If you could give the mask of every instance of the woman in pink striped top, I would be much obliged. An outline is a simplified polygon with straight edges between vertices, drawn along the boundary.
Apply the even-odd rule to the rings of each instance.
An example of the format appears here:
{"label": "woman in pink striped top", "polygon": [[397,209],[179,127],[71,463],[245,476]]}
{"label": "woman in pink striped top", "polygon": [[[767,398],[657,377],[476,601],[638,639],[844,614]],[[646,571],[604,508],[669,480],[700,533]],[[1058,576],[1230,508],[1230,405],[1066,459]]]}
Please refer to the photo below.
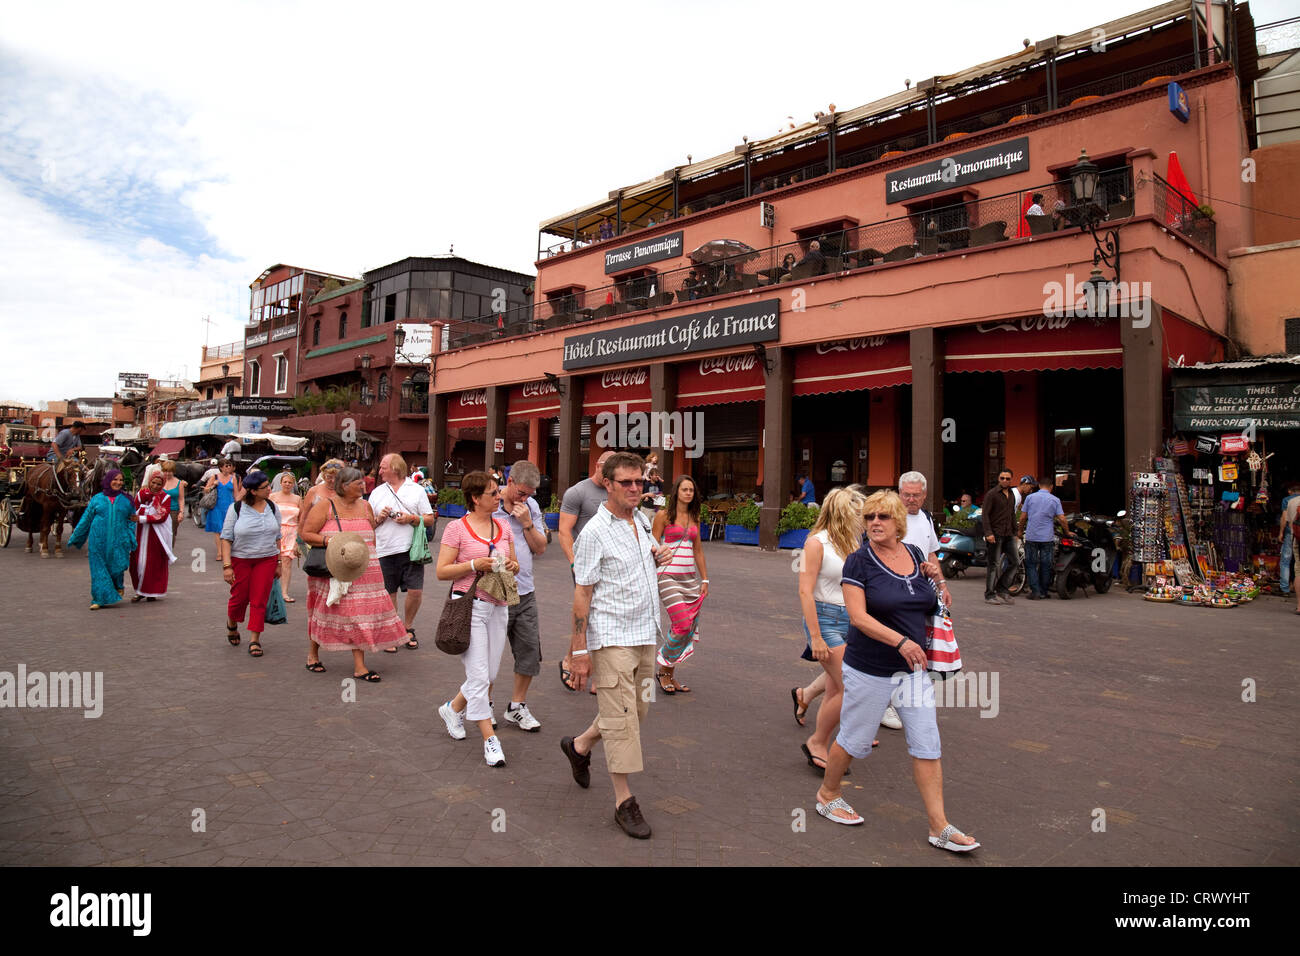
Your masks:
{"label": "woman in pink striped top", "polygon": [[693,642],[698,641],[698,613],[708,590],[707,570],[700,543],[700,506],[696,485],[689,476],[683,475],[676,480],[663,509],[656,513],[652,528],[655,540],[672,548],[671,560],[658,568],[658,584],[661,600],[669,616],[671,632],[657,654],[659,686],[663,693],[689,692],[690,688],[675,680],[674,669],[693,654]]}

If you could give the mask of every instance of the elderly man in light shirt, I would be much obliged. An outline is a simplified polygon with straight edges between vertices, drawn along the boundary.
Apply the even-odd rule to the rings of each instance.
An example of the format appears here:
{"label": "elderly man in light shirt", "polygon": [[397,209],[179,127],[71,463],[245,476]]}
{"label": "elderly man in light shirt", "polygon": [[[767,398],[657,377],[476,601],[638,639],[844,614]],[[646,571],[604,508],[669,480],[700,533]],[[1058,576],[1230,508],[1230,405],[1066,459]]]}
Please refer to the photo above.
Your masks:
{"label": "elderly man in light shirt", "polygon": [[615,820],[629,836],[643,840],[652,834],[629,787],[628,775],[643,770],[640,728],[647,712],[657,647],[662,638],[661,609],[655,566],[670,561],[671,548],[657,546],[648,522],[637,508],[644,483],[642,458],[634,454],[616,453],[606,460],[602,473],[608,497],[580,534],[575,547],[574,626],[570,649],[572,674],[580,691],[590,676],[597,691],[598,717],[579,737],[563,737],[560,747],[568,758],[575,781],[583,788],[590,786],[590,751],[603,738],[616,806]]}

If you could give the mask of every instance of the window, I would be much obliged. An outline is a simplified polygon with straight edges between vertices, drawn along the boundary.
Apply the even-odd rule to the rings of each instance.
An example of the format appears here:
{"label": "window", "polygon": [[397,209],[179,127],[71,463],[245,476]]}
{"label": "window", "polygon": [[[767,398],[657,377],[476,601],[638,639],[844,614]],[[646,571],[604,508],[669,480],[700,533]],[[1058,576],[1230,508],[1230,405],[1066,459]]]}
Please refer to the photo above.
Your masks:
{"label": "window", "polygon": [[320,342],[320,321],[316,320],[313,325],[312,340],[312,347],[319,346]]}
{"label": "window", "polygon": [[339,329],[338,336],[340,340],[344,339],[347,334],[347,314],[345,310],[339,313]]}
{"label": "window", "polygon": [[390,395],[390,390],[389,377],[387,373],[381,373],[378,378],[377,391],[377,397],[380,402],[384,402],[388,400]]}
{"label": "window", "polygon": [[234,385],[226,385],[226,397],[229,398],[234,397]]}
{"label": "window", "polygon": [[275,354],[275,394],[284,394],[287,390],[288,366],[287,359],[283,352]]}
{"label": "window", "polygon": [[214,390],[211,386],[206,389],[206,399],[210,400],[214,398]]}
{"label": "window", "polygon": [[384,297],[384,313],[383,322],[386,323],[395,321],[397,313],[397,294],[389,294]]}
{"label": "window", "polygon": [[256,397],[260,396],[260,364],[258,360],[251,360],[248,364],[248,394],[252,397]]}

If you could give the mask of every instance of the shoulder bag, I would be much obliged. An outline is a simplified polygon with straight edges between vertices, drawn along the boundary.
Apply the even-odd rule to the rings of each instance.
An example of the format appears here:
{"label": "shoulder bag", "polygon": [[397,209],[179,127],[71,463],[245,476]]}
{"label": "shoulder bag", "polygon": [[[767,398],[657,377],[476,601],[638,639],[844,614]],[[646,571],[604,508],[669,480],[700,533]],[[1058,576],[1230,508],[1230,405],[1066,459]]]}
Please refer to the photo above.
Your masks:
{"label": "shoulder bag", "polygon": [[480,580],[486,572],[480,571],[475,573],[475,579],[467,592],[460,599],[455,598],[454,584],[440,616],[435,639],[435,644],[438,649],[453,655],[460,655],[468,649],[470,641],[473,600]]}
{"label": "shoulder bag", "polygon": [[[326,547],[322,545],[312,547],[302,565],[303,570],[309,577],[329,577],[330,573],[326,564]],[[339,530],[342,531],[341,524],[334,502],[330,499],[329,503]]]}

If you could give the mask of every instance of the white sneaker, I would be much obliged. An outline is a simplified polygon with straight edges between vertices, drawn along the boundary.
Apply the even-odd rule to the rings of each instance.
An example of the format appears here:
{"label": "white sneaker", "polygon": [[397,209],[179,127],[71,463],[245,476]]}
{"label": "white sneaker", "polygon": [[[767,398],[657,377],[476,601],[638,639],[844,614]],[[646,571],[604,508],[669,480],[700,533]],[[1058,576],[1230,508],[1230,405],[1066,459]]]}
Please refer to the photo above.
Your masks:
{"label": "white sneaker", "polygon": [[464,727],[464,714],[456,712],[452,709],[450,703],[446,702],[438,708],[438,713],[445,723],[448,733],[453,739],[460,740],[464,739],[466,735]]}
{"label": "white sneaker", "polygon": [[505,757],[497,737],[494,735],[484,741],[484,755],[486,764],[491,767],[496,767],[505,766]]}
{"label": "white sneaker", "polygon": [[902,729],[903,725],[894,707],[888,706],[881,720],[881,726],[891,729],[898,730]]}
{"label": "white sneaker", "polygon": [[542,725],[530,712],[525,702],[516,706],[512,703],[503,715],[506,722],[514,724],[523,731],[534,732],[539,731]]}

